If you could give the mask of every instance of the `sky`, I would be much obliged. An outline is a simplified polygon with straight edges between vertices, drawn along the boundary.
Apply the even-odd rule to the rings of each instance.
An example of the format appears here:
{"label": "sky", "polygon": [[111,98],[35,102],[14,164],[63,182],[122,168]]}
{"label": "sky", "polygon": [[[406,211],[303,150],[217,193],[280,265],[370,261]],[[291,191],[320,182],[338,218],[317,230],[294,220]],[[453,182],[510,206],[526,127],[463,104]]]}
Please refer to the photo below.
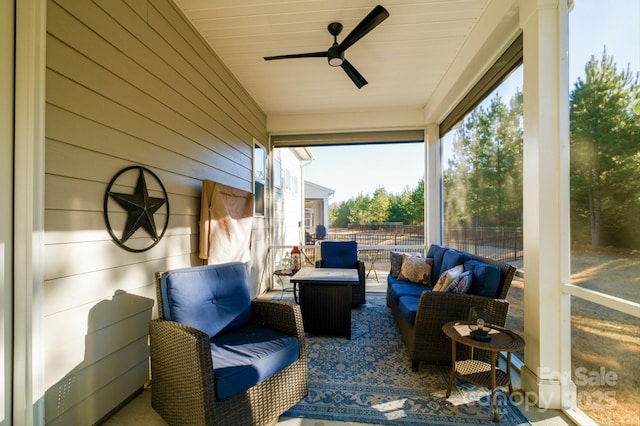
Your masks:
{"label": "sky", "polygon": [[407,186],[411,190],[417,186],[419,181],[424,175],[424,148],[422,143],[406,143],[402,144],[384,144],[360,146],[355,145],[336,147],[313,147],[312,151],[316,159],[309,165],[304,168],[304,179],[334,190],[335,194],[330,203],[345,201],[360,194],[371,195],[378,187],[382,186],[390,193],[399,195]]}
{"label": "sky", "polygon": [[[413,190],[424,175],[424,150],[422,144],[385,144],[379,145],[331,147],[314,147],[312,150],[316,159],[304,169],[304,179],[332,189],[336,192],[330,203],[342,202],[361,194],[370,196],[381,185],[391,194],[399,194],[405,189]],[[640,71],[640,0],[574,0],[574,7],[569,17],[570,49],[569,63],[570,67],[570,90],[578,77],[584,75],[584,66],[591,56],[601,59],[603,46],[606,45],[608,54],[612,55],[618,70],[625,69],[628,63],[633,72]],[[503,100],[507,100],[514,89],[514,84],[506,84],[499,89]],[[521,87],[521,73],[511,78]]]}

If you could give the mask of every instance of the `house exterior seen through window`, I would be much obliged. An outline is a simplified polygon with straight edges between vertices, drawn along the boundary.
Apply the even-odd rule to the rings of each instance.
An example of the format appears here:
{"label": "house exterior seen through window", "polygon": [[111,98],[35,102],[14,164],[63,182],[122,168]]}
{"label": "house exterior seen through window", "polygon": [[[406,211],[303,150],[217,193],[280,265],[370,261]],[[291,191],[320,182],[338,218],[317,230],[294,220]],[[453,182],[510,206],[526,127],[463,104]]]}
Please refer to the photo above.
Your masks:
{"label": "house exterior seen through window", "polygon": [[283,188],[282,187],[282,180],[283,182],[282,173],[282,161],[279,159],[275,159],[273,163],[273,187],[279,189]]}

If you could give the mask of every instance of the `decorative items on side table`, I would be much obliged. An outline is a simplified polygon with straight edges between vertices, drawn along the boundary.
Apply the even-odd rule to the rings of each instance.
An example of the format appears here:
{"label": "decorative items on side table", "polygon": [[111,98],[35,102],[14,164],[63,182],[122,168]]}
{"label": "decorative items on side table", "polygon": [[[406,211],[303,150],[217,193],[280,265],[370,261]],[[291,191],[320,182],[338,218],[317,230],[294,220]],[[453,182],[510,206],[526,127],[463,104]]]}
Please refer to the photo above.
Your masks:
{"label": "decorative items on side table", "polygon": [[292,250],[291,251],[291,269],[294,274],[299,270],[301,269],[301,252],[298,246],[294,246]]}
{"label": "decorative items on side table", "polygon": [[489,329],[485,328],[485,324],[488,319],[488,313],[485,308],[477,307],[470,307],[469,320],[470,323],[469,328],[471,329],[470,336],[475,340],[486,342],[490,342],[492,336],[488,333]]}
{"label": "decorative items on side table", "polygon": [[[524,339],[513,331],[503,327],[484,323],[483,317],[479,317],[475,322],[469,321],[453,321],[442,325],[442,332],[451,339],[452,347],[452,367],[450,380],[446,394],[447,399],[450,395],[454,381],[456,376],[476,385],[490,387],[492,395],[493,421],[498,423],[499,419],[496,392],[496,386],[508,386],[509,393],[513,392],[510,371],[512,352],[521,351],[525,344]],[[457,360],[456,353],[456,347],[458,343],[470,347],[470,355],[468,360]],[[506,372],[496,368],[498,352],[507,352]],[[473,351],[477,349],[487,351],[490,355],[490,362],[474,359]]]}

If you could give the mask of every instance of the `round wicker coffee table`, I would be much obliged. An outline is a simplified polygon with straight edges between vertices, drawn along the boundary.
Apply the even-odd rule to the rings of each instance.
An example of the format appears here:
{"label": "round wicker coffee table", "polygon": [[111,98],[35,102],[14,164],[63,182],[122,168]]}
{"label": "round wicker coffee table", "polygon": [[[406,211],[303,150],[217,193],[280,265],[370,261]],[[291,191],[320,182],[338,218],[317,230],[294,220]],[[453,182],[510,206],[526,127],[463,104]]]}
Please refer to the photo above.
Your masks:
{"label": "round wicker coffee table", "polygon": [[[450,380],[446,394],[447,399],[450,396],[455,377],[457,376],[468,382],[481,386],[490,387],[492,394],[493,422],[499,422],[496,392],[496,386],[508,386],[509,393],[513,393],[510,370],[512,352],[516,352],[522,350],[525,344],[524,339],[513,331],[503,327],[492,325],[485,325],[485,329],[488,328],[491,339],[487,341],[478,341],[471,337],[469,325],[474,323],[466,321],[452,321],[443,325],[442,330],[452,341],[452,367]],[[456,361],[456,348],[458,342],[471,348],[471,357],[467,360]],[[490,362],[473,359],[473,349],[480,349],[490,352]],[[496,368],[497,354],[501,352],[507,352],[506,372]]]}

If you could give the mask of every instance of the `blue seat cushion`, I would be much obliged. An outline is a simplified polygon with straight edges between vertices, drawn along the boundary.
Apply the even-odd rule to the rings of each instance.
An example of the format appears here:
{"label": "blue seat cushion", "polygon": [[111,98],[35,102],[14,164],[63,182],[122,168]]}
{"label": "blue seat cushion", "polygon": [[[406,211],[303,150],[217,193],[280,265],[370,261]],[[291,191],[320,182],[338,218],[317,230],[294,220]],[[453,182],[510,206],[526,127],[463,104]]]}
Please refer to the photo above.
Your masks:
{"label": "blue seat cushion", "polygon": [[397,303],[401,297],[406,296],[415,296],[419,297],[425,291],[432,291],[433,287],[428,286],[421,284],[410,283],[405,281],[398,281],[391,286],[390,293],[392,299]]}
{"label": "blue seat cushion", "polygon": [[387,283],[389,288],[393,287],[395,284],[400,283],[406,283],[406,281],[402,281],[397,279],[397,277],[394,277],[390,274],[388,274],[387,277]]}
{"label": "blue seat cushion", "polygon": [[417,310],[419,305],[420,297],[418,296],[401,296],[398,301],[398,308],[400,313],[407,322],[412,325],[414,324]]}
{"label": "blue seat cushion", "polygon": [[464,263],[465,271],[471,270],[473,275],[471,287],[467,293],[481,296],[495,298],[497,294],[500,282],[500,269],[496,266],[492,265],[476,260],[469,260]]}
{"label": "blue seat cushion", "polygon": [[299,344],[297,338],[257,325],[251,325],[226,333],[220,334],[211,339],[211,345],[217,400],[223,400],[244,391],[270,377],[295,362],[299,356]]}
{"label": "blue seat cushion", "polygon": [[252,318],[250,294],[247,279],[247,272],[245,264],[237,262],[186,268],[173,270],[166,273],[161,277],[162,308],[165,319],[182,323],[202,331],[207,334],[210,338],[221,332],[226,332],[240,328],[250,323]]}
{"label": "blue seat cushion", "polygon": [[321,241],[321,266],[327,268],[352,268],[356,266],[358,261],[357,248],[357,241]]}

